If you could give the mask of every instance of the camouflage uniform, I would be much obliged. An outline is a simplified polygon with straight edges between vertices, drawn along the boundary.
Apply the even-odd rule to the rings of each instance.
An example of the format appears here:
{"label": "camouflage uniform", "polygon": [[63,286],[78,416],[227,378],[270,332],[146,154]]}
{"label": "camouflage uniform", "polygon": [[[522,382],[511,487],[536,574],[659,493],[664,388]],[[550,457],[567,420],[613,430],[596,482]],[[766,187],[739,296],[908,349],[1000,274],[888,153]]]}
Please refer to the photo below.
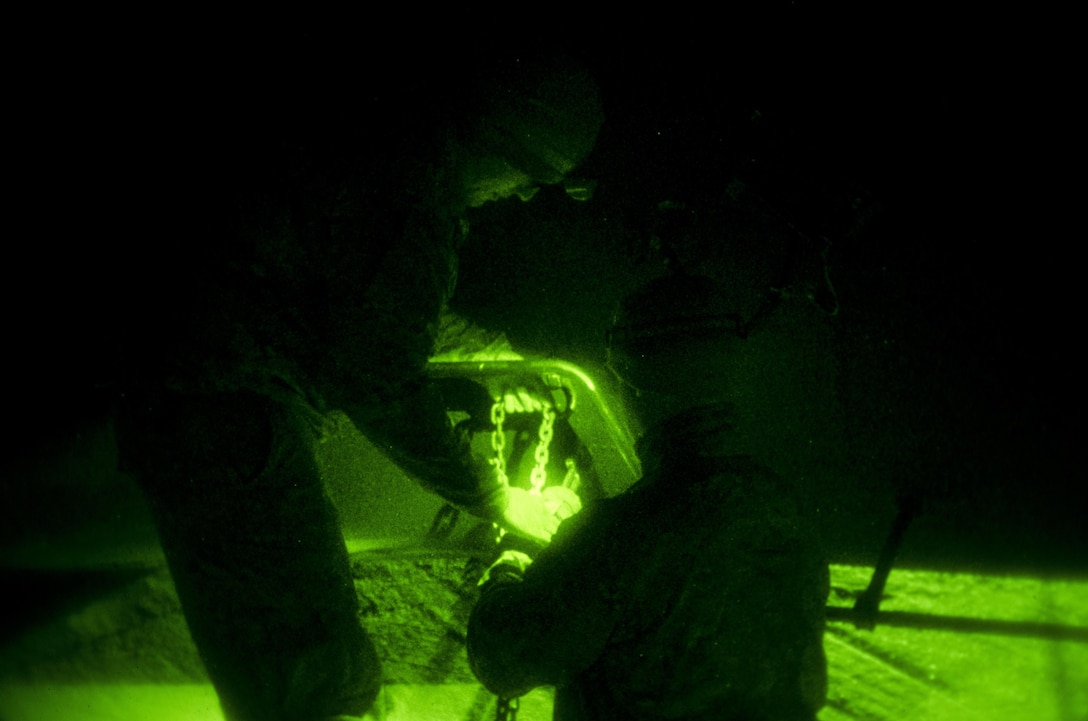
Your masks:
{"label": "camouflage uniform", "polygon": [[421,372],[434,346],[439,317],[456,279],[456,252],[465,228],[441,197],[397,202],[350,178],[320,189],[288,187],[286,201],[253,200],[230,222],[208,221],[216,234],[191,273],[196,288],[171,303],[175,321],[134,368],[117,421],[122,467],[137,477],[156,519],[163,547],[194,639],[229,719],[308,719],[366,711],[379,690],[380,665],[371,642],[359,625],[354,587],[336,512],[327,495],[312,451],[325,432],[329,409],[343,410],[369,438],[438,495],[480,516],[498,519],[504,507],[506,489],[491,475],[470,471],[467,443],[452,433],[441,401]]}
{"label": "camouflage uniform", "polygon": [[[508,490],[493,475],[470,467],[469,443],[452,432],[442,400],[424,376],[443,308],[454,286],[470,160],[500,160],[528,182],[556,183],[590,151],[601,122],[596,86],[584,71],[564,61],[529,62],[519,54],[502,62],[488,52],[489,80],[460,78],[472,64],[445,63],[428,73],[381,84],[387,62],[384,46],[374,67],[364,68],[354,37],[344,79],[314,51],[315,67],[268,72],[270,88],[239,80],[217,66],[208,83],[225,83],[220,96],[202,89],[194,121],[163,139],[178,157],[155,157],[181,192],[165,195],[170,208],[153,208],[147,265],[155,269],[167,258],[169,272],[146,276],[144,293],[167,298],[151,325],[143,308],[117,428],[123,466],[135,475],[148,498],[194,639],[230,719],[261,721],[323,718],[364,712],[378,691],[380,670],[371,642],[359,627],[354,591],[339,525],[314,461],[313,445],[323,436],[327,410],[342,410],[369,439],[428,487],[453,504],[488,520],[498,520],[508,506]],[[482,172],[475,182],[495,180]]]}

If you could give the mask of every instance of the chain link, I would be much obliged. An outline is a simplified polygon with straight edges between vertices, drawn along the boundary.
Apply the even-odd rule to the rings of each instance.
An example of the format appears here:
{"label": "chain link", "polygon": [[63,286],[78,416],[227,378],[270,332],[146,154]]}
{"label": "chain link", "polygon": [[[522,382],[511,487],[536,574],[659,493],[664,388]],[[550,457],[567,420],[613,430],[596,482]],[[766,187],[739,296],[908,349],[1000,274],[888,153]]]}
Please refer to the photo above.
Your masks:
{"label": "chain link", "polygon": [[[550,444],[554,434],[554,423],[556,419],[556,412],[550,404],[546,402],[541,404],[542,419],[538,432],[538,443],[534,453],[535,464],[530,477],[532,486],[531,492],[540,495],[547,481],[547,467],[550,456]],[[506,415],[506,409],[503,396],[495,399],[491,409],[491,421],[493,428],[491,435],[491,446],[495,456],[488,461],[495,469],[497,477],[505,486],[510,482],[506,472],[504,423]],[[517,721],[520,699],[498,696],[496,707],[496,721]],[[572,475],[575,479],[580,480],[572,459],[568,459],[565,482],[570,482]],[[499,540],[503,534],[503,529],[495,524]]]}
{"label": "chain link", "polygon": [[508,485],[508,479],[506,471],[506,463],[504,450],[505,446],[505,433],[503,427],[505,416],[504,400],[500,397],[495,399],[491,409],[490,417],[493,428],[491,435],[491,447],[495,455],[488,461],[495,469],[499,481],[504,485]]}
{"label": "chain link", "polygon": [[547,404],[543,404],[542,411],[542,419],[538,434],[539,441],[535,451],[535,465],[531,473],[531,492],[540,495],[547,481],[547,472],[546,468],[550,458],[550,443],[553,436],[556,414],[553,408]]}
{"label": "chain link", "polygon": [[[509,484],[506,471],[505,448],[505,432],[503,426],[506,413],[503,398],[500,396],[495,398],[491,408],[490,419],[493,426],[491,437],[491,445],[493,452],[493,456],[488,462],[494,467],[498,482],[505,487]],[[495,544],[500,543],[506,531],[498,522],[492,524],[495,535]]]}
{"label": "chain link", "polygon": [[[538,441],[534,453],[535,463],[530,475],[530,493],[541,495],[547,481],[547,467],[550,457],[550,444],[554,435],[554,425],[557,415],[555,410],[550,403],[544,402],[540,404],[542,417],[538,432]],[[523,410],[512,396],[500,396],[495,398],[491,410],[490,417],[493,428],[491,434],[491,445],[493,456],[488,463],[494,468],[498,481],[504,485],[510,485],[506,467],[505,448],[506,443],[504,427],[508,404],[516,412]],[[499,525],[495,524],[497,539],[501,539],[505,532]]]}

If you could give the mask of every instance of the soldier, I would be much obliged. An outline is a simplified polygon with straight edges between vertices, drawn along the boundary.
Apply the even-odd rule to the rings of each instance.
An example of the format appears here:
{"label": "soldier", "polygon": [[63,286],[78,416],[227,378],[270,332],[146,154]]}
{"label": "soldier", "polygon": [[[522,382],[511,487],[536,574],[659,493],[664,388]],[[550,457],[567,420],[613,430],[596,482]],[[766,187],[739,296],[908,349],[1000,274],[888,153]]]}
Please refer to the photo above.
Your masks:
{"label": "soldier", "polygon": [[[331,410],[344,411],[364,434],[430,489],[461,509],[532,537],[548,539],[558,523],[539,497],[498,483],[493,473],[471,466],[467,442],[453,434],[440,399],[423,376],[440,315],[455,283],[457,250],[465,236],[465,209],[512,197],[528,200],[543,184],[556,184],[590,152],[602,120],[596,85],[580,67],[564,59],[491,60],[483,81],[461,84],[452,102],[437,102],[442,132],[423,134],[424,121],[368,138],[367,110],[388,107],[399,98],[422,106],[412,87],[390,98],[368,87],[364,71],[343,84],[314,90],[319,73],[262,96],[272,105],[239,118],[209,94],[206,111],[216,138],[220,121],[235,131],[213,145],[191,143],[200,174],[180,177],[192,197],[159,217],[162,227],[183,226],[168,276],[179,279],[153,325],[136,336],[143,346],[130,349],[126,388],[116,424],[123,468],[135,476],[149,502],[190,631],[230,721],[294,721],[357,717],[370,709],[381,688],[381,666],[372,643],[358,622],[357,602],[337,515],[324,489],[313,451]],[[292,91],[320,96],[323,91],[358,93],[363,112],[340,115],[332,95],[299,101]]]}
{"label": "soldier", "polygon": [[556,686],[554,719],[565,721],[658,718],[725,721],[813,721],[826,696],[826,662],[823,649],[824,607],[829,589],[828,569],[792,487],[749,455],[732,426],[730,359],[743,335],[718,286],[708,278],[678,274],[655,281],[625,300],[610,336],[609,362],[629,393],[628,402],[643,431],[636,445],[645,475],[622,495],[600,501],[565,520],[549,546],[534,559],[525,546],[506,549],[485,576],[468,628],[468,659],[481,682],[494,693],[511,699],[542,685]]}

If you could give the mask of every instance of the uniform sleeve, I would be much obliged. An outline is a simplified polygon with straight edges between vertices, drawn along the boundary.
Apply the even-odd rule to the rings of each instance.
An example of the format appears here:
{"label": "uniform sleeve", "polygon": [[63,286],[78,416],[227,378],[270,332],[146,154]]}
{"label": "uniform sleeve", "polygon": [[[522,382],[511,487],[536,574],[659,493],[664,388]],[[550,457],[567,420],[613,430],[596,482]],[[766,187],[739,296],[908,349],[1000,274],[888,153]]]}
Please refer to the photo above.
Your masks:
{"label": "uniform sleeve", "polygon": [[483,588],[468,623],[467,646],[469,662],[478,679],[492,693],[508,697],[520,696],[541,685],[563,685],[599,658],[615,625],[618,611],[608,566],[608,552],[589,522],[596,514],[588,510],[564,522],[552,543],[521,578],[513,569],[507,568]]}
{"label": "uniform sleeve", "polygon": [[498,520],[506,507],[508,489],[485,467],[472,464],[468,439],[456,432],[449,421],[441,395],[422,370],[433,353],[438,324],[456,278],[456,240],[460,231],[455,218],[424,209],[408,213],[396,242],[378,251],[359,250],[352,239],[376,232],[365,228],[342,228],[331,246],[339,251],[322,260],[325,305],[320,309],[321,353],[315,364],[325,403],[346,412],[358,428],[390,458],[428,489],[456,506],[488,520]]}
{"label": "uniform sleeve", "polygon": [[423,383],[418,389],[378,406],[370,406],[362,412],[349,414],[359,429],[393,461],[422,485],[455,506],[486,520],[499,521],[506,508],[509,490],[497,477],[490,467],[473,461],[467,435],[454,429],[448,419],[441,395],[432,383]]}

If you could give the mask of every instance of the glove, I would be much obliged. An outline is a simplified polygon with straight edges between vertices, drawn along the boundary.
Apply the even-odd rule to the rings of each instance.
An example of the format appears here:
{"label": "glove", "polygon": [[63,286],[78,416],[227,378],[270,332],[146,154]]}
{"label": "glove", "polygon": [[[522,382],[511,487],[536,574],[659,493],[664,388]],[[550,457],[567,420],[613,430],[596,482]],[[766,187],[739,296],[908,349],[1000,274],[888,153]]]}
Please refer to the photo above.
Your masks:
{"label": "glove", "polygon": [[[514,532],[509,532],[502,536],[497,548],[498,557],[485,572],[477,585],[482,587],[494,580],[519,580],[540,550],[546,546],[547,541],[534,536],[520,535]],[[541,495],[537,496],[519,488],[511,488],[512,498],[517,497],[521,501],[525,501],[535,512],[539,510],[534,499],[540,500],[544,508],[553,521],[556,528],[563,521],[581,510],[582,506],[579,496],[569,489],[561,486],[544,487]]]}
{"label": "glove", "polygon": [[583,505],[576,493],[562,486],[544,487],[540,495],[531,493],[525,489],[517,487],[510,487],[507,506],[499,523],[508,531],[545,544],[549,542],[562,521],[578,512]]}
{"label": "glove", "polygon": [[546,486],[542,491],[545,507],[561,522],[581,511],[582,506],[581,500],[577,493],[564,486]]}

